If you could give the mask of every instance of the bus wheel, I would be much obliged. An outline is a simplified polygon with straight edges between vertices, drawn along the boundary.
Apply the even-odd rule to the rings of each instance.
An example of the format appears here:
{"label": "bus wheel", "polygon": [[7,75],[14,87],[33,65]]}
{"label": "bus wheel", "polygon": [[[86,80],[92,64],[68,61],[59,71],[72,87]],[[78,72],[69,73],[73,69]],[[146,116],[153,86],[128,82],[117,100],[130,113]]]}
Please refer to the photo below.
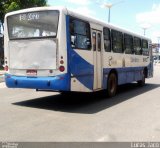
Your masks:
{"label": "bus wheel", "polygon": [[144,86],[145,84],[145,73],[143,71],[142,80],[137,81],[138,85],[140,86]]}
{"label": "bus wheel", "polygon": [[111,97],[115,96],[115,95],[117,91],[117,77],[115,73],[111,73],[108,78],[107,87],[107,92],[109,97]]}

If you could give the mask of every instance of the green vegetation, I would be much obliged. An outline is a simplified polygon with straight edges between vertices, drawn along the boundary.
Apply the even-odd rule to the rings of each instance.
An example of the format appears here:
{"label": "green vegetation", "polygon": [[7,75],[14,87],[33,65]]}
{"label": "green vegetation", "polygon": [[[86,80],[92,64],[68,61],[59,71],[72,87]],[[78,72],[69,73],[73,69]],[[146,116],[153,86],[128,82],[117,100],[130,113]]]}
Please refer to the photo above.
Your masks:
{"label": "green vegetation", "polygon": [[0,66],[0,70],[4,70],[4,67],[2,66]]}

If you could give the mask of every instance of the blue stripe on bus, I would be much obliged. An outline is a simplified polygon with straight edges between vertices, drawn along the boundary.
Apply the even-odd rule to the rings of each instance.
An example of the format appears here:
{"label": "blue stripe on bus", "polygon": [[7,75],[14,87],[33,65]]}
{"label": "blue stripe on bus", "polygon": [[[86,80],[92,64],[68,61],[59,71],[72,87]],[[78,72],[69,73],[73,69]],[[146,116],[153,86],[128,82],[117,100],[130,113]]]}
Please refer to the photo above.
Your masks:
{"label": "blue stripe on bus", "polygon": [[94,71],[94,67],[93,65],[89,63],[78,54],[72,49],[70,43],[71,43],[70,36],[69,25],[69,21],[70,17],[68,16],[66,16],[66,25],[67,31],[66,29],[67,35],[67,51],[68,55],[67,53],[68,58],[67,56],[68,62],[68,73],[80,81],[80,83],[81,83],[86,87],[91,90],[93,90]]}
{"label": "blue stripe on bus", "polygon": [[134,81],[137,81],[142,79],[142,72],[144,68],[145,67],[124,67],[122,68],[103,68],[103,89],[106,89],[107,87],[107,82],[108,76],[111,70],[114,69],[117,71],[118,77],[118,85],[121,85],[126,83],[130,83]]}
{"label": "blue stripe on bus", "polygon": [[68,74],[66,74],[60,75],[52,77],[32,77],[18,76],[14,76],[7,74],[5,74],[5,79],[7,87],[12,88],[23,88],[38,89],[51,90],[68,91],[70,90],[70,85],[69,87],[70,79]]}
{"label": "blue stripe on bus", "polygon": [[70,65],[69,65],[71,73],[73,76],[74,77],[80,81],[84,86],[91,90],[93,90],[94,73],[94,67],[93,65],[89,63],[78,54],[72,49],[70,49],[71,51]]}

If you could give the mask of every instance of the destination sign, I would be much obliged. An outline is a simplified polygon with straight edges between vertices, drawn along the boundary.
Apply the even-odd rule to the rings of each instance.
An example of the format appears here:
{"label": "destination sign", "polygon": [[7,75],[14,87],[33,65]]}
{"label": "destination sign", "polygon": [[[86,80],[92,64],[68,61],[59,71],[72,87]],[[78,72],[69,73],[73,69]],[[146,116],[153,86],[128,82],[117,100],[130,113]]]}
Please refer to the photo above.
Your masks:
{"label": "destination sign", "polygon": [[30,13],[20,14],[19,17],[20,22],[21,21],[25,21],[38,20],[40,18],[39,13],[35,12],[37,13]]}

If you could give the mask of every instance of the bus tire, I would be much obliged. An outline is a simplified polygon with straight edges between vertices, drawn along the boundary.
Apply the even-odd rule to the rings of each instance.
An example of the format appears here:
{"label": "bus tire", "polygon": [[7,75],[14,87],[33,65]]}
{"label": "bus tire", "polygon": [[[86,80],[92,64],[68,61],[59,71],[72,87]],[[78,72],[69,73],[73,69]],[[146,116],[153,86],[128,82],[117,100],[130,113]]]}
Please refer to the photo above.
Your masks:
{"label": "bus tire", "polygon": [[108,78],[107,87],[107,91],[108,97],[112,97],[116,95],[117,89],[117,77],[115,73],[111,73]]}
{"label": "bus tire", "polygon": [[140,86],[144,86],[145,84],[145,71],[143,71],[142,80],[137,81],[138,85]]}

